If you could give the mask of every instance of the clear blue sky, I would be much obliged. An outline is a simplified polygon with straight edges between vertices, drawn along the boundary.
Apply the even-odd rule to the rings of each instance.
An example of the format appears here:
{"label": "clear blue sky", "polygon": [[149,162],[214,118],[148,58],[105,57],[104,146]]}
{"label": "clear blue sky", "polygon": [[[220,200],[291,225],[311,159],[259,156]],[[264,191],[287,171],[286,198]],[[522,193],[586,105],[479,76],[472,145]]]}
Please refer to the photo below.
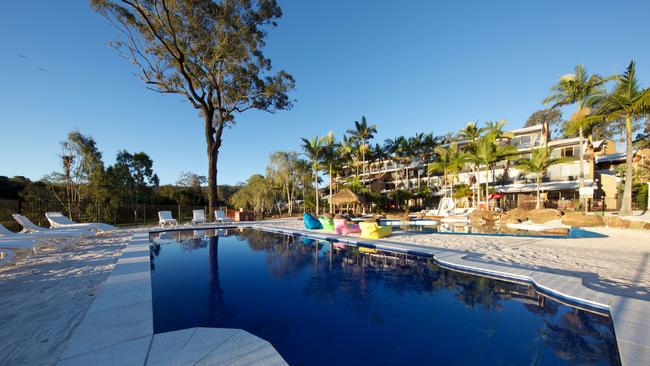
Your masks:
{"label": "clear blue sky", "polygon": [[[510,128],[520,127],[531,113],[539,108],[551,85],[580,62],[590,71],[605,74],[622,71],[631,58],[637,61],[637,72],[643,86],[650,85],[650,32],[648,27],[649,1],[444,1],[288,1],[280,1],[285,15],[270,33],[266,52],[275,67],[292,72],[298,84],[293,96],[297,101],[293,110],[270,114],[250,111],[238,117],[237,125],[225,133],[219,164],[219,183],[236,183],[265,168],[269,151],[298,149],[299,137],[335,131],[339,136],[363,114],[379,128],[378,140],[422,131],[440,134],[459,129],[470,120],[508,119]],[[135,70],[106,44],[118,34],[103,18],[92,12],[86,1],[7,1],[0,12],[0,32],[3,36],[0,66],[0,175],[22,175],[36,180],[58,168],[59,143],[73,128],[95,137],[108,165],[113,163],[117,150],[144,151],[154,158],[154,166],[163,183],[174,183],[182,170],[205,174],[207,170],[202,123],[196,111],[180,97],[153,93],[131,74]]]}

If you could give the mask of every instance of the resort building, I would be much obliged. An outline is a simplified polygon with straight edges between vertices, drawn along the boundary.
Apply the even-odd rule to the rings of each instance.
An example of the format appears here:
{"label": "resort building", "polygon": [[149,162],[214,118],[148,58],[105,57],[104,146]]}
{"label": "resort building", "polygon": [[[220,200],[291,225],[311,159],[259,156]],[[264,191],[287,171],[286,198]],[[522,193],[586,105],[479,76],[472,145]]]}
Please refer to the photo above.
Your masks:
{"label": "resort building", "polygon": [[[608,209],[616,209],[616,186],[619,180],[614,172],[602,170],[599,165],[609,161],[613,156],[618,157],[615,142],[610,140],[590,141],[585,137],[582,154],[580,148],[579,138],[570,138],[552,139],[547,125],[542,124],[508,131],[509,138],[502,138],[499,143],[515,146],[517,154],[490,165],[486,172],[485,165],[478,166],[478,172],[471,163],[467,163],[453,178],[454,191],[459,185],[467,185],[475,195],[479,183],[484,191],[485,181],[489,183],[491,192],[497,193],[501,196],[500,203],[512,207],[534,205],[536,192],[536,183],[534,174],[524,174],[513,165],[516,160],[530,158],[533,149],[548,146],[551,150],[551,158],[565,158],[562,162],[548,168],[542,180],[541,191],[547,207],[564,208],[571,208],[579,197],[580,155],[584,157],[583,170],[584,186],[593,188],[594,194],[590,201],[592,209],[603,209],[602,204]],[[435,206],[439,198],[451,193],[449,188],[445,188],[442,173],[429,173],[427,168],[430,161],[420,161],[417,156],[398,160],[388,159],[366,162],[365,166],[358,168],[358,174],[362,182],[376,192],[387,193],[396,189],[411,190],[415,194],[410,204],[414,206]],[[433,200],[426,203],[418,198],[418,193],[423,187],[432,189]],[[357,174],[357,167],[348,167],[337,181],[342,182]],[[471,141],[456,141],[459,150],[465,148]],[[469,198],[459,199],[464,202],[469,205]],[[438,137],[438,141],[443,141],[442,137]]]}

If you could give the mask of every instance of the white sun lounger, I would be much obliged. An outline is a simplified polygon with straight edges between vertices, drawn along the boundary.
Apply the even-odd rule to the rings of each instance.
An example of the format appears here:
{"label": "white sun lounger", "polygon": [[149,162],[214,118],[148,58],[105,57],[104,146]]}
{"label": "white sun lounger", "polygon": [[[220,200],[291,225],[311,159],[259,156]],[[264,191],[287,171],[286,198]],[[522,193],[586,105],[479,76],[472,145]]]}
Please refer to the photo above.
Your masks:
{"label": "white sun lounger", "polygon": [[45,215],[52,228],[84,229],[90,230],[103,231],[109,231],[117,229],[116,227],[103,223],[77,223],[73,221],[59,212],[47,212]]}
{"label": "white sun lounger", "polygon": [[232,219],[226,216],[225,212],[221,210],[215,210],[215,217],[216,223],[232,223]]}
{"label": "white sun lounger", "polygon": [[47,232],[25,233],[15,233],[9,230],[0,223],[0,241],[14,240],[33,239],[51,239],[71,237],[76,237],[81,235],[78,231],[54,230],[48,230]]}
{"label": "white sun lounger", "polygon": [[193,218],[191,221],[192,225],[205,224],[206,224],[207,221],[205,216],[205,212],[202,208],[198,210],[193,210]]}
{"label": "white sun lounger", "polygon": [[[17,239],[13,238],[9,239],[5,239],[5,237],[0,237],[0,249],[31,249],[36,254],[36,248],[37,242],[32,239]],[[10,258],[13,257],[13,254],[8,257]]]}
{"label": "white sun lounger", "polygon": [[21,249],[30,248],[36,253],[37,240],[57,239],[81,236],[78,233],[69,231],[44,232],[32,233],[15,233],[7,229],[7,228],[0,224],[0,249]]}
{"label": "white sun lounger", "polygon": [[72,229],[64,227],[52,228],[47,228],[39,226],[35,224],[25,216],[18,214],[12,214],[12,216],[16,222],[18,222],[23,228],[23,232],[28,233],[50,233],[57,234],[62,232],[66,232],[75,233],[78,235],[92,235],[96,234],[91,230],[77,229]]}
{"label": "white sun lounger", "polygon": [[161,227],[161,228],[165,228],[167,226],[173,227],[177,225],[179,225],[178,224],[177,220],[172,217],[172,215],[171,211],[159,211],[158,213],[159,219],[159,223]]}

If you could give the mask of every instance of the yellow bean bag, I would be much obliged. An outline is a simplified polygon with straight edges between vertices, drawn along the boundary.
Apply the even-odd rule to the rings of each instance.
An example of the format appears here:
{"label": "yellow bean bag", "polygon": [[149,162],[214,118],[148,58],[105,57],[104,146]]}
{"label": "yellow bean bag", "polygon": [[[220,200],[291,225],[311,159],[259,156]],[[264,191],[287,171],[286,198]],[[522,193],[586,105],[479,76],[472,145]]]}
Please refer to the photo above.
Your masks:
{"label": "yellow bean bag", "polygon": [[389,236],[392,231],[392,226],[380,226],[374,222],[361,222],[359,224],[361,231],[360,237],[370,239],[377,239]]}

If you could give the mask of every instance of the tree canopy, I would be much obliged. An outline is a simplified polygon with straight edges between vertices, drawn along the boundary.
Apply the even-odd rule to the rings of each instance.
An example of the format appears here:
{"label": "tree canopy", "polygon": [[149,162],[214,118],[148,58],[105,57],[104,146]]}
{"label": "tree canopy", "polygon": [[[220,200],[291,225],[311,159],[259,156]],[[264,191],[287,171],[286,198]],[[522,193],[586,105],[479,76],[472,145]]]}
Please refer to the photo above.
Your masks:
{"label": "tree canopy", "polygon": [[120,30],[121,37],[111,44],[129,61],[137,68],[136,74],[150,89],[160,93],[182,95],[202,115],[208,158],[208,190],[210,213],[215,209],[218,200],[217,181],[217,161],[225,127],[234,123],[236,114],[252,109],[273,112],[291,108],[292,102],[287,93],[294,88],[294,78],[284,70],[272,74],[271,60],[265,57],[262,51],[265,45],[266,29],[274,26],[283,13],[275,0],[233,0],[218,2],[210,0],[91,0],[91,6]]}

